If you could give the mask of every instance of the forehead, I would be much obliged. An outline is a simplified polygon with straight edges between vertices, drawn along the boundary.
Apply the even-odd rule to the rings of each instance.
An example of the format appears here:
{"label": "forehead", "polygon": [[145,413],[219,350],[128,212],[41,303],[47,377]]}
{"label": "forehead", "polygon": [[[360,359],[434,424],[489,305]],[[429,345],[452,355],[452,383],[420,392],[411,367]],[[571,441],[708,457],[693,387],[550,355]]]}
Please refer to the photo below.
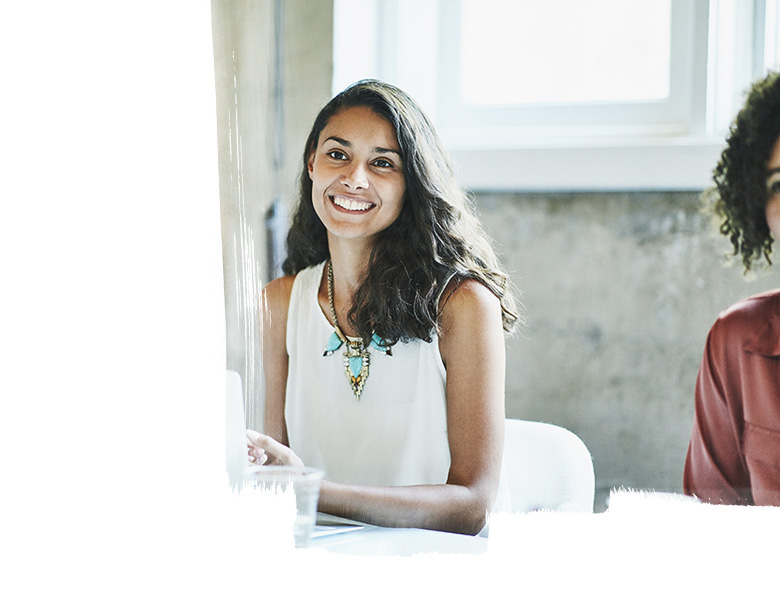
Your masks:
{"label": "forehead", "polygon": [[320,144],[332,136],[343,139],[353,144],[364,143],[374,147],[380,147],[400,150],[393,125],[385,118],[381,116],[368,107],[360,106],[343,109],[331,117],[320,134]]}

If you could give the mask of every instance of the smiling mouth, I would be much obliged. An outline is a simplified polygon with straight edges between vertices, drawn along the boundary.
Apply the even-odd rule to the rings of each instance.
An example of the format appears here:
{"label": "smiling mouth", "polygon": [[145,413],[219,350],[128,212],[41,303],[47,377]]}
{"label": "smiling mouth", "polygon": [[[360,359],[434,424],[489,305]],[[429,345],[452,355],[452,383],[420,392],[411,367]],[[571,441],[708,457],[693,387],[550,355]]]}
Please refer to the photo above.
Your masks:
{"label": "smiling mouth", "polygon": [[368,201],[340,196],[334,196],[330,196],[330,200],[337,206],[347,211],[354,212],[364,212],[374,207],[375,205]]}

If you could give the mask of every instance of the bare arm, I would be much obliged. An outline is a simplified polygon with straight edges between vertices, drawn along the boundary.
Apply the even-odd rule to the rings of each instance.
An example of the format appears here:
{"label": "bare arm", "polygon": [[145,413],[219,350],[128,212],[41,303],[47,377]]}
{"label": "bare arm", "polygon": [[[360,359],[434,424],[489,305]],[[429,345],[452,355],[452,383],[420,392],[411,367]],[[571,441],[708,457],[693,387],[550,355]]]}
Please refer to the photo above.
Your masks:
{"label": "bare arm", "polygon": [[272,281],[262,290],[260,310],[262,363],[265,377],[265,400],[264,427],[266,434],[285,445],[289,445],[287,431],[284,417],[286,385],[288,369],[288,357],[286,347],[286,336],[287,314],[294,276],[286,276]]}

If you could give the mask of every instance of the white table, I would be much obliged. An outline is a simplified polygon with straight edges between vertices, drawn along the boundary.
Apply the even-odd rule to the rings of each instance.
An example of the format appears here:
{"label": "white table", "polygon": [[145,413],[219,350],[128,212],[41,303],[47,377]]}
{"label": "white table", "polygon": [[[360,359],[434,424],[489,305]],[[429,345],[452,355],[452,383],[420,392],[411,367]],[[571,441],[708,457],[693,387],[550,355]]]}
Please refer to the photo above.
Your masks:
{"label": "white table", "polygon": [[410,556],[423,553],[466,554],[478,554],[486,551],[488,539],[483,537],[463,535],[422,529],[382,527],[345,520],[328,515],[318,514],[318,523],[336,527],[340,525],[355,525],[354,529],[330,533],[313,537],[309,544],[310,548],[323,548],[329,551],[347,555],[396,556]]}

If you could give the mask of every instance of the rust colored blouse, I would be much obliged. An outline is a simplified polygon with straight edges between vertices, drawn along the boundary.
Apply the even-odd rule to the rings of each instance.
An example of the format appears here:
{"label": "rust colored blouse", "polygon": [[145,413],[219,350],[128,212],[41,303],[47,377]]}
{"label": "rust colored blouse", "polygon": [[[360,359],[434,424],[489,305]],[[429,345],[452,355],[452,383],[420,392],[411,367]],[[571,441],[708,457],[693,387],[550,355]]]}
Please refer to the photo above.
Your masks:
{"label": "rust colored blouse", "polygon": [[683,485],[685,493],[710,503],[733,504],[780,505],[780,290],[774,290],[740,301],[722,313],[711,329],[707,341],[696,385],[694,423],[684,470]]}

